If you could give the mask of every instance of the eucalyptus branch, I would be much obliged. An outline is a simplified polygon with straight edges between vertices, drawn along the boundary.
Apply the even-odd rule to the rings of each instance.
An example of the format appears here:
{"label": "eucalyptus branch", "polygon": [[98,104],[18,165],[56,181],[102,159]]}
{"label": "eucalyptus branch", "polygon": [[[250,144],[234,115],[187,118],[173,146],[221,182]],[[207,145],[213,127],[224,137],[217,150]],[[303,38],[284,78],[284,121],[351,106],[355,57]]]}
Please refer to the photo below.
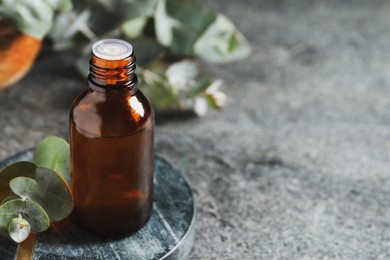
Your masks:
{"label": "eucalyptus branch", "polygon": [[51,30],[48,36],[52,41],[55,50],[76,49],[81,53],[76,62],[76,68],[83,74],[88,73],[89,50],[92,42],[102,38],[121,38],[130,42],[136,51],[137,55],[137,66],[145,68],[140,77],[144,83],[140,86],[149,98],[156,109],[191,109],[201,116],[207,111],[207,107],[218,110],[226,103],[226,96],[220,89],[221,81],[210,79],[205,73],[201,73],[200,62],[217,63],[233,62],[247,57],[251,50],[250,45],[245,38],[228,18],[212,9],[202,6],[195,0],[83,0],[74,2],[73,10],[71,0],[18,0],[18,4],[24,7],[20,8],[13,4],[15,0],[0,1],[0,16],[9,21],[25,33],[41,38],[45,36]]}
{"label": "eucalyptus branch", "polygon": [[55,222],[60,221],[69,216],[73,208],[73,200],[71,191],[65,180],[69,181],[70,177],[69,152],[69,145],[65,140],[55,137],[47,137],[38,145],[34,154],[34,162],[17,162],[12,164],[0,171],[0,206],[0,232],[7,232],[14,241],[19,243],[25,240],[29,236],[30,232],[42,232],[48,229],[51,222]]}

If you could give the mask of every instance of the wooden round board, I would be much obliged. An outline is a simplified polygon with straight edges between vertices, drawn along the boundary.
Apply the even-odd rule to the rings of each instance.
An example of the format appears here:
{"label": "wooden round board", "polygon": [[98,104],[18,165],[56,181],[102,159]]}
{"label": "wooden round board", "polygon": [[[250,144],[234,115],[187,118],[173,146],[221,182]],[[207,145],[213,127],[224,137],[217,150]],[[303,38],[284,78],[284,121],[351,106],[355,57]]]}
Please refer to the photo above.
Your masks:
{"label": "wooden round board", "polygon": [[[164,259],[185,259],[190,252],[194,239],[195,231],[194,227],[195,217],[195,212],[193,196],[190,188],[184,177],[166,161],[159,157],[155,157],[155,176],[154,183],[155,187],[153,213],[150,220],[141,230],[126,238],[115,240],[104,239],[90,234],[76,226],[69,219],[54,225],[47,231],[37,234],[32,253],[32,259],[43,259],[47,260],[68,259]],[[18,245],[7,237],[0,236],[0,260],[15,259],[18,254]],[[27,151],[17,154],[0,163],[0,170],[15,161],[31,161],[34,150]]]}

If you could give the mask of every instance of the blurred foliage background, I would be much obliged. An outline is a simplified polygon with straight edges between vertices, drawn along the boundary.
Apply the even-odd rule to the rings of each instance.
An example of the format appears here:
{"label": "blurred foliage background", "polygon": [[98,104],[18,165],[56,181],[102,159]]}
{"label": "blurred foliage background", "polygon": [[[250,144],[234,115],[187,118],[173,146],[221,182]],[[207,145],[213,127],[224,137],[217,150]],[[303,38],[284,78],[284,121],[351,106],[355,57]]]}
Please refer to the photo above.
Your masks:
{"label": "blurred foliage background", "polygon": [[83,76],[88,74],[90,51],[91,45],[96,41],[103,38],[119,38],[129,41],[134,47],[137,58],[137,74],[141,82],[141,89],[149,98],[157,110],[169,109],[192,110],[199,115],[205,115],[209,108],[220,110],[226,102],[227,96],[221,91],[222,79],[212,79],[204,70],[203,63],[223,63],[234,62],[248,56],[251,50],[249,43],[228,18],[214,10],[206,7],[194,0],[81,0],[77,1],[65,0],[0,0],[0,17],[25,34],[41,39],[46,37],[51,41],[55,50],[60,51],[73,49],[79,52],[75,65]]}

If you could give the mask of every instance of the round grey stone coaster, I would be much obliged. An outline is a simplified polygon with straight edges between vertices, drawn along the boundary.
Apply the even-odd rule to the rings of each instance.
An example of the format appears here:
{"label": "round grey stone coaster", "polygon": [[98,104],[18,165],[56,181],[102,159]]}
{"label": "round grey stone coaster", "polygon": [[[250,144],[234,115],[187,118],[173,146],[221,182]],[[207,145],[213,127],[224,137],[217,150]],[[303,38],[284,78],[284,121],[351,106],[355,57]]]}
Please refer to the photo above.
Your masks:
{"label": "round grey stone coaster", "polygon": [[[166,161],[159,157],[155,157],[154,201],[153,212],[150,220],[141,230],[130,236],[122,239],[114,240],[103,239],[86,232],[68,220],[54,225],[47,231],[38,234],[33,255],[33,259],[55,260],[60,259],[186,259],[193,244],[195,232],[194,227],[195,215],[193,195],[188,184],[181,174]],[[0,255],[2,260],[15,258],[18,245],[5,236],[0,236]],[[15,161],[31,161],[34,150],[29,150],[15,155],[0,163],[0,170]]]}

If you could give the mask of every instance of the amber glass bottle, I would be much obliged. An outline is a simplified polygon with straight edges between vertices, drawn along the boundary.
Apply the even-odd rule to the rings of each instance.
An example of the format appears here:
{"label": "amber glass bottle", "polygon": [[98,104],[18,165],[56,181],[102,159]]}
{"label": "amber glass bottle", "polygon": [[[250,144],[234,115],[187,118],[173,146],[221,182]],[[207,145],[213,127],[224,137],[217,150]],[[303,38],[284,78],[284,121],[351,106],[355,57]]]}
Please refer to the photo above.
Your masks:
{"label": "amber glass bottle", "polygon": [[153,110],[148,100],[137,87],[137,78],[135,74],[135,58],[132,46],[127,42],[116,39],[107,39],[96,42],[93,46],[87,89],[75,99],[70,114],[70,133],[72,188],[75,204],[72,219],[86,229],[95,233],[111,237],[116,237],[129,234],[141,228],[148,220],[151,214],[153,197],[153,147],[154,115]]}

